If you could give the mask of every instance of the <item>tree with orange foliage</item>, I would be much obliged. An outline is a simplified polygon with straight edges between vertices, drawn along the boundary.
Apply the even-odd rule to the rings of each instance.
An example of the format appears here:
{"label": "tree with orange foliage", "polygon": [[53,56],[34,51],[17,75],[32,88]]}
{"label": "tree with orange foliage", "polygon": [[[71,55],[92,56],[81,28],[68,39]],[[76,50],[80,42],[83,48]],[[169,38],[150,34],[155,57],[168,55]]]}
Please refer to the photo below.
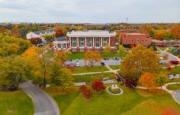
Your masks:
{"label": "tree with orange foliage", "polygon": [[64,32],[62,28],[60,26],[56,26],[55,29],[55,36],[58,37],[64,36]]}
{"label": "tree with orange foliage", "polygon": [[180,24],[178,25],[176,25],[171,28],[171,32],[174,38],[176,39],[180,39]]}
{"label": "tree with orange foliage", "polygon": [[58,61],[62,64],[64,64],[64,62],[68,59],[69,55],[69,52],[66,52],[62,50],[60,51],[55,52],[55,56],[57,60],[60,60]]}
{"label": "tree with orange foliage", "polygon": [[166,32],[165,30],[157,30],[155,33],[155,38],[159,40],[163,40],[163,38]]}
{"label": "tree with orange foliage", "polygon": [[86,51],[84,55],[84,58],[88,65],[89,65],[93,66],[94,62],[100,62],[102,58],[101,57],[100,53],[96,51]]}
{"label": "tree with orange foliage", "polygon": [[156,82],[154,74],[147,72],[145,73],[143,73],[140,78],[139,81],[139,83],[143,86],[147,87],[148,88],[152,88],[156,86]]}

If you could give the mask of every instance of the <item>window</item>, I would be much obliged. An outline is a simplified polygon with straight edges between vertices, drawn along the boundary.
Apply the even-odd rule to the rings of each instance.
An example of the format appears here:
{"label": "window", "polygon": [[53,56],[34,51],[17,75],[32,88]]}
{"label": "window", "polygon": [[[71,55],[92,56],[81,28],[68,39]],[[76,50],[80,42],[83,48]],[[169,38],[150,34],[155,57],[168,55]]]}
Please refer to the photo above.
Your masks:
{"label": "window", "polygon": [[80,47],[84,47],[85,45],[85,38],[79,38],[79,45]]}
{"label": "window", "polygon": [[57,44],[58,48],[61,48],[61,44]]}
{"label": "window", "polygon": [[66,44],[62,44],[62,48],[66,48]]}
{"label": "window", "polygon": [[86,38],[87,47],[92,47],[93,45],[93,38]]}
{"label": "window", "polygon": [[71,38],[71,46],[73,47],[77,47],[77,39],[75,38]]}
{"label": "window", "polygon": [[100,47],[101,42],[100,38],[95,38],[95,45],[96,47]]}
{"label": "window", "polygon": [[102,42],[103,47],[107,47],[109,43],[109,38],[102,38],[103,41]]}

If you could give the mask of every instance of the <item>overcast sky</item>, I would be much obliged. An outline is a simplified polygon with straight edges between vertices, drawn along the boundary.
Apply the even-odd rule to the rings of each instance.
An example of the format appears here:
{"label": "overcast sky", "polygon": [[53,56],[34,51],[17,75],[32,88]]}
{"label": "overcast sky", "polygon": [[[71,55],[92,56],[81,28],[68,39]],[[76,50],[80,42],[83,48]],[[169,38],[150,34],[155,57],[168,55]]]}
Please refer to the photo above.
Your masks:
{"label": "overcast sky", "polygon": [[108,23],[125,22],[127,21],[131,23],[157,22],[180,22],[180,0],[0,0],[0,22],[54,22],[77,23]]}

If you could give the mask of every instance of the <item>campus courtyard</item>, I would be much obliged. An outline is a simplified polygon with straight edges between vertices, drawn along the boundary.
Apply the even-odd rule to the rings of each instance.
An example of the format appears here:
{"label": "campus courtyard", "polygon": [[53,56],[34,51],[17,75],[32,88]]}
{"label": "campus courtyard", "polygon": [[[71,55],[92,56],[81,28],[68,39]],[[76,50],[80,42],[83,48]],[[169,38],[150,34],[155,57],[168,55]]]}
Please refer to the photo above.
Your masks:
{"label": "campus courtyard", "polygon": [[66,95],[67,94],[61,94],[56,91],[57,90],[51,89],[52,88],[45,90],[50,94],[50,96],[51,94],[58,104],[61,111],[62,115],[72,115],[97,115],[101,114],[106,115],[118,115],[122,114],[123,115],[135,115],[133,114],[144,115],[146,112],[146,115],[161,115],[165,114],[169,112],[174,114],[172,115],[176,115],[180,114],[180,105],[175,102],[169,94],[165,92],[160,90],[153,92],[149,92],[142,90],[133,90],[126,88],[122,86],[121,88],[125,91],[122,95],[116,95],[118,96],[113,95],[109,95],[107,92],[103,92],[100,94],[93,95],[93,96],[90,100],[86,100],[80,93],[74,92],[71,93]]}

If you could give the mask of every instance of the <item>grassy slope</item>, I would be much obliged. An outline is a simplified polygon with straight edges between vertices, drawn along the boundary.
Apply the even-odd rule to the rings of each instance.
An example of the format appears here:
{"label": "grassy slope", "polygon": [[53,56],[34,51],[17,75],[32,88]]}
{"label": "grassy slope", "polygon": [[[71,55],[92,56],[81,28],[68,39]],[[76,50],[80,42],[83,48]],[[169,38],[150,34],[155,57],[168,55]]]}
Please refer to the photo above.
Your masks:
{"label": "grassy slope", "polygon": [[100,95],[94,95],[92,99],[91,100],[87,100],[83,98],[80,94],[76,93],[74,93],[70,95],[54,95],[54,97],[60,106],[62,115],[72,115],[101,115],[99,114],[106,115],[121,115],[119,114],[128,115],[135,115],[133,114],[141,115],[145,115],[143,114],[150,115],[161,115],[163,111],[167,109],[167,108],[171,108],[177,112],[180,112],[180,105],[177,105],[171,97],[166,93],[159,94],[153,95],[150,93],[145,93],[141,91],[133,91],[126,88],[124,88],[125,93],[123,95],[117,96],[112,96],[106,93],[104,93]]}
{"label": "grassy slope", "polygon": [[33,106],[31,101],[23,92],[19,91],[14,91],[16,92],[0,92],[0,115],[33,115]]}

